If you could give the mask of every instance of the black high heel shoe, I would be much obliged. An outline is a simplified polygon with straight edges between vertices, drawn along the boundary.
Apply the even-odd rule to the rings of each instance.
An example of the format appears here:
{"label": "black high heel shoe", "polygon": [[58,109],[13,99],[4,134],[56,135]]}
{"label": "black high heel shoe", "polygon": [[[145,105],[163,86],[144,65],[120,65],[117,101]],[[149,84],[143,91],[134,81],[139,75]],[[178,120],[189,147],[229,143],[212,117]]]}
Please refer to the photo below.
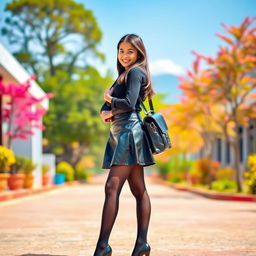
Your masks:
{"label": "black high heel shoe", "polygon": [[[107,245],[104,249],[100,254],[97,254],[97,256],[111,256],[112,254],[112,247],[111,249],[110,245]],[[96,256],[96,254],[93,255]]]}
{"label": "black high heel shoe", "polygon": [[137,255],[140,256],[149,256],[150,254],[151,248],[149,244],[147,242],[138,253]]}
{"label": "black high heel shoe", "polygon": [[104,250],[103,256],[111,256],[112,254],[112,249],[109,244]]}

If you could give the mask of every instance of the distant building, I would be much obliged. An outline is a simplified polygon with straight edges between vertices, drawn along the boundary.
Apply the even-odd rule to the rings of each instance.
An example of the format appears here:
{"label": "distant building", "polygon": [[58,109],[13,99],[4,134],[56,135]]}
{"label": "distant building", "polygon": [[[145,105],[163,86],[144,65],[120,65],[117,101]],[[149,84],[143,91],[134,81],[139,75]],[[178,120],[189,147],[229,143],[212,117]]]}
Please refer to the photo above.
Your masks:
{"label": "distant building", "polygon": [[[248,127],[242,127],[242,125],[239,129],[240,141],[239,145],[240,147],[240,163],[242,164],[246,164],[247,159],[248,155],[255,153],[256,153],[256,118],[250,120],[249,125]],[[231,148],[229,144],[222,139],[217,138],[214,142],[213,149],[214,160],[220,161],[222,165],[231,165],[231,167],[234,163],[234,153]],[[203,155],[204,148],[202,148],[198,153],[194,155],[194,158],[199,158],[200,155]]]}
{"label": "distant building", "polygon": [[[242,168],[242,170],[245,170],[247,165],[247,159],[250,154],[256,153],[256,118],[252,118],[249,122],[249,126],[248,127],[244,127],[240,126],[239,129],[239,135],[240,139],[239,143],[240,151],[240,165]],[[234,152],[232,148],[224,139],[216,138],[213,145],[213,160],[216,160],[220,162],[222,166],[227,166],[234,167],[235,165]],[[197,153],[189,155],[191,159],[198,159],[205,155],[204,152],[205,148],[203,146]]]}

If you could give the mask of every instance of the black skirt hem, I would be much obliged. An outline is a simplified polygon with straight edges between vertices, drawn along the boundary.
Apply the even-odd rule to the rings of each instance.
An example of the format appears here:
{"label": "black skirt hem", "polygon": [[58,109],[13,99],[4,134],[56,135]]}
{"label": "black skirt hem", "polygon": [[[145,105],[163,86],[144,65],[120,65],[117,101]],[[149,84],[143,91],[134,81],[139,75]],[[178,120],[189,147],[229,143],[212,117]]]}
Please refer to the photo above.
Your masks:
{"label": "black skirt hem", "polygon": [[114,163],[109,166],[110,167],[106,166],[102,166],[102,169],[110,169],[112,165],[131,165],[138,164],[143,166],[144,167],[150,166],[156,164],[155,162],[151,163],[147,163],[149,164],[143,163],[134,163],[132,164],[128,163],[130,164],[124,163]]}

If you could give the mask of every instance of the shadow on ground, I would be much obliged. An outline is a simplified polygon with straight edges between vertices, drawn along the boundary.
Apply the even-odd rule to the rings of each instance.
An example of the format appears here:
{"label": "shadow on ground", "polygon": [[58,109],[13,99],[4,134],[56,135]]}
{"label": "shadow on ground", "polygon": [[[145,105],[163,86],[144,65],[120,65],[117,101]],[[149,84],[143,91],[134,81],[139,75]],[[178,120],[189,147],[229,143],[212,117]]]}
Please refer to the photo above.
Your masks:
{"label": "shadow on ground", "polygon": [[16,255],[19,256],[67,256],[65,255],[59,255],[53,254],[55,255],[51,254],[23,254],[21,255]]}

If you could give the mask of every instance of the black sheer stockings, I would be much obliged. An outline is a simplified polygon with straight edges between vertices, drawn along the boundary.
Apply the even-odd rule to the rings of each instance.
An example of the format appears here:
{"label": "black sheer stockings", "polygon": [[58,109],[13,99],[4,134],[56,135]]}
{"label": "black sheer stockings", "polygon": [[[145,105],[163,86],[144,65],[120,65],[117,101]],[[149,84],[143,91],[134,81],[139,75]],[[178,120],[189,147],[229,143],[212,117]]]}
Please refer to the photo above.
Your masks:
{"label": "black sheer stockings", "polygon": [[139,250],[147,241],[147,234],[151,211],[151,206],[149,197],[145,187],[143,166],[137,164],[135,165],[112,165],[105,185],[105,200],[103,208],[101,223],[100,233],[95,251],[94,256],[101,256],[104,249],[108,244],[109,237],[117,215],[119,207],[119,197],[124,183],[127,179],[132,193],[136,199],[137,225],[137,236],[132,256],[137,256]]}
{"label": "black sheer stockings", "polygon": [[150,219],[151,211],[151,206],[150,199],[145,186],[144,178],[144,174],[143,167],[139,165],[136,165],[133,171],[128,178],[128,182],[132,193],[136,199],[136,203],[137,225],[137,236],[133,252],[132,251],[132,256],[136,256],[140,254],[138,253],[143,246],[147,243],[147,233]]}

